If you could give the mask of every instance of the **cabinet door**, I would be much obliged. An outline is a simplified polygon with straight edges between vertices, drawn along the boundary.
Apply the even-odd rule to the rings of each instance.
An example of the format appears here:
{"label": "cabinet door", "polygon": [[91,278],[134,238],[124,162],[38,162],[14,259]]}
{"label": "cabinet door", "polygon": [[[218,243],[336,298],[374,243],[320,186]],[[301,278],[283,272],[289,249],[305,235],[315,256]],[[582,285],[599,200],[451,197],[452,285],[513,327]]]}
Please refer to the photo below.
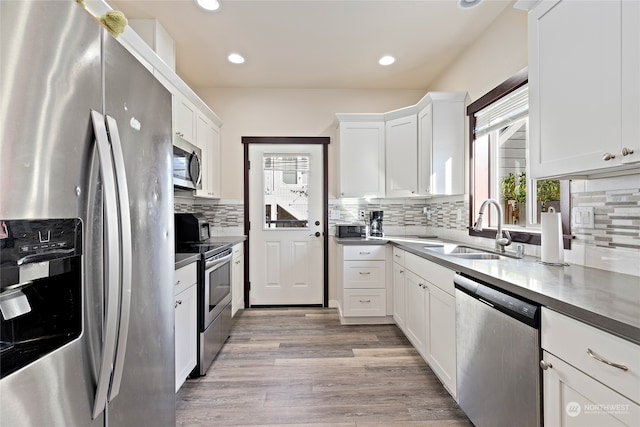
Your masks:
{"label": "cabinet door", "polygon": [[640,158],[640,42],[640,1],[622,1],[622,8],[622,126],[621,160],[623,164],[639,162]]}
{"label": "cabinet door", "polygon": [[621,1],[581,1],[562,0],[543,2],[529,13],[529,34],[530,146],[531,170],[534,178],[539,178],[595,170],[621,164],[620,155],[608,161],[602,159],[606,153],[616,154],[620,150],[621,132],[621,33],[620,29]]}
{"label": "cabinet door", "polygon": [[243,244],[241,243],[234,246],[232,264],[232,317],[237,313],[237,311],[244,308],[244,267]]}
{"label": "cabinet door", "polygon": [[385,157],[384,122],[346,122],[340,123],[339,138],[339,187],[340,197],[374,197],[381,198],[385,196]]}
{"label": "cabinet door", "polygon": [[195,143],[196,113],[197,110],[194,105],[189,102],[186,98],[179,94],[174,94],[172,99],[173,101],[173,119],[174,133],[190,143]]}
{"label": "cabinet door", "polygon": [[428,335],[426,353],[427,362],[455,399],[456,396],[456,313],[455,297],[441,290],[436,286],[427,282],[429,292],[427,314]]}
{"label": "cabinet door", "polygon": [[428,105],[418,113],[418,157],[419,161],[418,180],[418,191],[420,195],[431,195],[432,154],[433,134],[432,122],[433,116],[432,112],[433,108],[432,105]]}
{"label": "cabinet door", "polygon": [[543,360],[552,366],[543,371],[543,393],[544,425],[549,426],[575,427],[592,426],[637,426],[640,419],[640,406],[566,363],[548,352],[543,351]]}
{"label": "cabinet door", "polygon": [[406,275],[404,267],[394,262],[393,265],[393,317],[396,323],[401,330],[405,331],[405,303]]}
{"label": "cabinet door", "polygon": [[193,285],[184,291],[175,296],[175,371],[176,379],[175,390],[178,391],[190,373],[196,365],[197,357],[197,286]]}
{"label": "cabinet door", "polygon": [[454,100],[434,100],[432,117],[431,178],[430,186],[432,195],[446,195],[465,194],[465,145],[466,141],[465,134],[465,99],[459,94],[453,94]]}
{"label": "cabinet door", "polygon": [[426,342],[427,336],[427,313],[426,315],[428,293],[425,280],[410,271],[406,270],[405,274],[406,286],[406,310],[405,317],[406,335],[421,355],[425,357]]}
{"label": "cabinet door", "polygon": [[418,173],[417,126],[417,117],[415,114],[406,117],[390,120],[386,122],[386,139],[385,143],[386,149],[386,197],[406,197],[415,196],[417,192]]}

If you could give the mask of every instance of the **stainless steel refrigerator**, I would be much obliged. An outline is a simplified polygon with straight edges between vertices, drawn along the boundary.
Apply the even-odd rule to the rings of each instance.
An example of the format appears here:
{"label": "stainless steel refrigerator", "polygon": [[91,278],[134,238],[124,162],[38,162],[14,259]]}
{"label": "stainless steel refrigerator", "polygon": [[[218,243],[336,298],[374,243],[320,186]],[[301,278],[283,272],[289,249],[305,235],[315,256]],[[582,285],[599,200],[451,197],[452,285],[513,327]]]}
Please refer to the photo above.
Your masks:
{"label": "stainless steel refrigerator", "polygon": [[[39,224],[39,230],[31,253],[12,265],[4,258],[0,301],[9,288],[25,286],[24,295],[40,295],[38,284],[59,273],[54,265],[71,266],[75,261],[55,258],[64,252],[46,233],[47,221],[65,218],[78,225],[77,264],[80,294],[31,304],[30,312],[8,319],[3,305],[2,326],[3,338],[1,359],[13,359],[11,338],[20,336],[20,331],[42,306],[50,313],[62,302],[81,315],[76,335],[68,335],[69,341],[0,378],[0,426],[175,426],[173,272],[174,268],[173,189],[171,178],[171,95],[129,52],[73,0],[19,1],[1,0],[0,13],[0,241],[10,247],[15,224]],[[17,283],[5,287],[14,271]],[[45,271],[41,276],[33,277],[33,271]],[[67,283],[59,279],[56,286]]]}

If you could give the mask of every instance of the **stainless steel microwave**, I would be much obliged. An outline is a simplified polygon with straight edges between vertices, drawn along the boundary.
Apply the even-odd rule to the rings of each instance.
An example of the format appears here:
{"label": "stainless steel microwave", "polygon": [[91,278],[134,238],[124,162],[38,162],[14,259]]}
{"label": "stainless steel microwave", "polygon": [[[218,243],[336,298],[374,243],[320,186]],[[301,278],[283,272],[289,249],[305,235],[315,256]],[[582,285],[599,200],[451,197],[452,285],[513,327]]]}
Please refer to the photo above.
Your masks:
{"label": "stainless steel microwave", "polygon": [[178,136],[174,136],[173,145],[173,180],[174,186],[183,188],[196,190],[202,188],[201,180],[202,176],[202,166],[201,162],[202,156],[201,149]]}

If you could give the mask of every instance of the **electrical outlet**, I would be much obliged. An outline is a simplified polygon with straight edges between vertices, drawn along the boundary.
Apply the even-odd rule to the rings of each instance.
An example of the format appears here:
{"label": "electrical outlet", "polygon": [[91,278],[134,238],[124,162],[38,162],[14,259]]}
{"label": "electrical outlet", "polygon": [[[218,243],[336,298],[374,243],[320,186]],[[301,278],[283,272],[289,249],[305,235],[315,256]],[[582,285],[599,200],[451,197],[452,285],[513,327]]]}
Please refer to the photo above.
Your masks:
{"label": "electrical outlet", "polygon": [[366,214],[365,210],[360,210],[359,213],[359,219],[364,220],[366,219],[365,213]]}

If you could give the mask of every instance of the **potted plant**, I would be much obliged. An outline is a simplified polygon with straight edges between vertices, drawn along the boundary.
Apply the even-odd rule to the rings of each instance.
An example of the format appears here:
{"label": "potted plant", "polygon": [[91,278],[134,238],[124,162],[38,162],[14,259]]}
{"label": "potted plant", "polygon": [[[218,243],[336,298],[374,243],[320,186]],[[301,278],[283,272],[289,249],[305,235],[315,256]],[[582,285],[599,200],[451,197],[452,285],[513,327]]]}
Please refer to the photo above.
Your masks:
{"label": "potted plant", "polygon": [[501,187],[503,199],[505,202],[505,222],[511,224],[519,224],[526,225],[526,173],[524,172],[517,174],[510,172],[501,182]]}
{"label": "potted plant", "polygon": [[560,190],[560,185],[558,180],[537,180],[537,197],[539,212],[546,212],[550,206],[553,206],[556,211],[559,212]]}

